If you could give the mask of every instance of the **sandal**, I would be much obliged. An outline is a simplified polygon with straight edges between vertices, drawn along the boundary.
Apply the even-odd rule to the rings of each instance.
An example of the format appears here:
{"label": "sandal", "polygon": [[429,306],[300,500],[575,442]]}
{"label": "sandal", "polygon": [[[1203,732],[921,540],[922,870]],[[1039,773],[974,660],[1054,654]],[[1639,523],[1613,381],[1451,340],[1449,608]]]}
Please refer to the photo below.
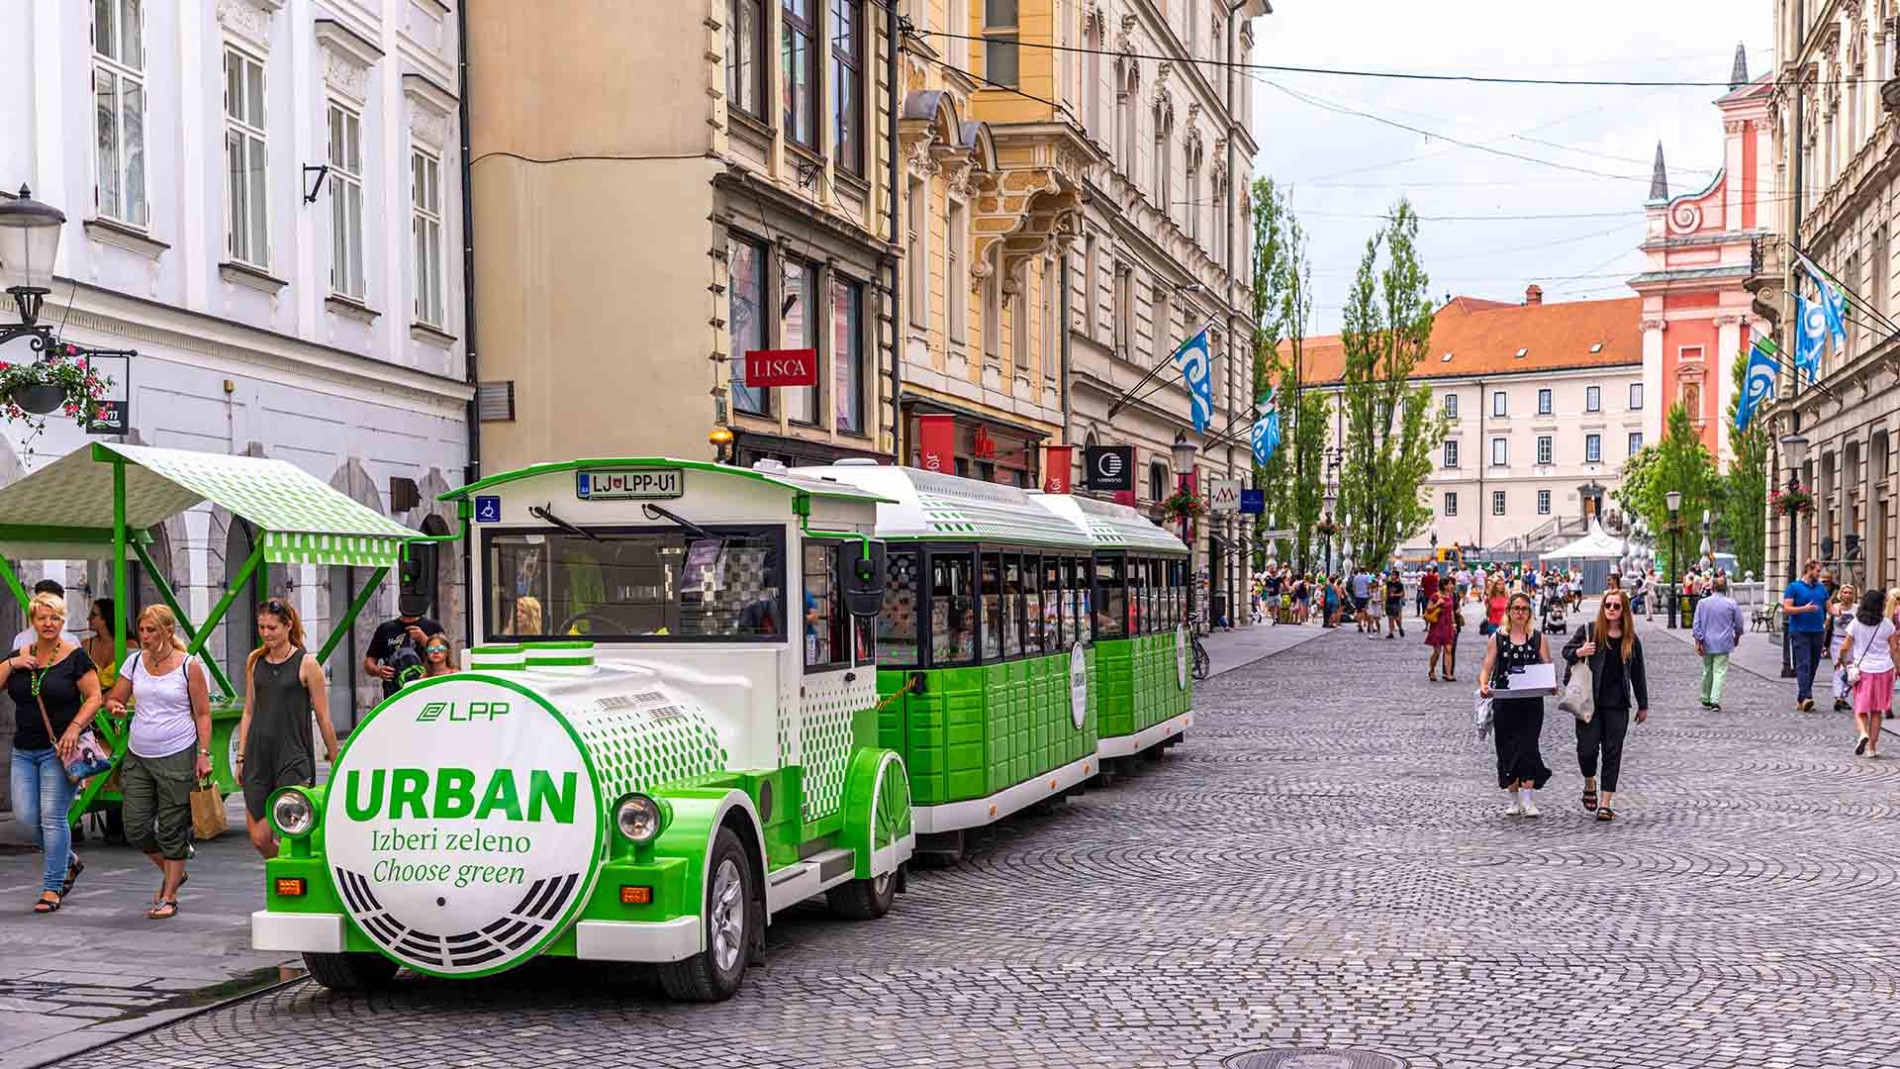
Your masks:
{"label": "sandal", "polygon": [[73,859],[69,866],[59,894],[62,898],[70,894],[78,879],[85,869],[85,864],[77,855],[73,855]]}
{"label": "sandal", "polygon": [[1428,672],[1428,681],[1437,681],[1438,677],[1435,670]]}
{"label": "sandal", "polygon": [[169,919],[177,915],[179,907],[177,899],[169,899],[160,902],[146,913],[147,918],[153,920]]}
{"label": "sandal", "polygon": [[56,892],[44,891],[33,907],[33,913],[43,915],[58,912],[62,904],[60,895]]}
{"label": "sandal", "polygon": [[1598,809],[1596,815],[1597,822],[1613,822],[1616,818],[1614,811],[1611,807],[1603,806]]}
{"label": "sandal", "polygon": [[1585,789],[1582,793],[1582,805],[1585,810],[1594,812],[1598,810],[1598,791],[1595,789]]}

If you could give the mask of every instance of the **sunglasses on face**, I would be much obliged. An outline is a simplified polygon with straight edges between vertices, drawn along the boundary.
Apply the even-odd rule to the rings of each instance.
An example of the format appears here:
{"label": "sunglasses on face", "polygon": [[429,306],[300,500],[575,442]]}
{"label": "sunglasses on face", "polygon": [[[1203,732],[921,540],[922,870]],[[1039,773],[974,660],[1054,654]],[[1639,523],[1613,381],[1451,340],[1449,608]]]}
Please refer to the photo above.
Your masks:
{"label": "sunglasses on face", "polygon": [[286,613],[288,609],[288,605],[284,602],[278,599],[273,598],[264,603],[262,608],[269,613],[280,616]]}
{"label": "sunglasses on face", "polygon": [[1623,607],[1619,602],[1612,601],[1604,603],[1604,610],[1621,612]]}
{"label": "sunglasses on face", "polygon": [[447,652],[447,647],[440,645],[431,645],[426,648],[429,653],[443,653]]}

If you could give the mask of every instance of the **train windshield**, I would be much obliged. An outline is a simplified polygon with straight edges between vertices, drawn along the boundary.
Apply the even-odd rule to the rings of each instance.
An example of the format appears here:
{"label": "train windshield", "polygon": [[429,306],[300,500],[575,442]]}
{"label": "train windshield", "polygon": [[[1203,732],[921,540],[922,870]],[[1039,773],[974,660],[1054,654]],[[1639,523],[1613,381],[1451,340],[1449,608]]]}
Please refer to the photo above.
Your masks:
{"label": "train windshield", "polygon": [[485,627],[489,641],[584,638],[602,642],[733,641],[784,641],[787,627],[783,531],[777,527],[715,526],[690,532],[680,528],[589,529],[578,534],[561,531],[493,532],[485,536]]}

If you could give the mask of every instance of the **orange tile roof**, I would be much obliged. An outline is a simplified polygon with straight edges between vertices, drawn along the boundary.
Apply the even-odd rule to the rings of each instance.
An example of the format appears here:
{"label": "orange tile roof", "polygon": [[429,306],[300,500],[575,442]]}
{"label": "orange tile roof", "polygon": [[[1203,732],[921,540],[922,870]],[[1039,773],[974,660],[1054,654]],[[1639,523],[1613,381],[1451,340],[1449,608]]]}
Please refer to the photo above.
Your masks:
{"label": "orange tile roof", "polygon": [[[1458,296],[1436,311],[1428,357],[1415,369],[1412,378],[1422,379],[1490,375],[1638,364],[1642,363],[1641,297],[1525,305]],[[1345,356],[1339,335],[1309,336],[1303,344],[1304,380],[1309,384],[1327,384],[1341,380]],[[1290,347],[1282,342],[1282,360],[1290,360]],[[1521,359],[1516,355],[1519,350],[1529,350]]]}

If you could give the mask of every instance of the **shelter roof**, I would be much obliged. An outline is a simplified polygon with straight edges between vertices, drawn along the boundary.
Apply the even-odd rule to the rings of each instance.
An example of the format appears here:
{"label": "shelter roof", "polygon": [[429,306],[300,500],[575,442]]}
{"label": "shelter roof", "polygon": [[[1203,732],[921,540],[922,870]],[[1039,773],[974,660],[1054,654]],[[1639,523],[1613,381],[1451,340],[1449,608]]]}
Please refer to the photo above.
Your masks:
{"label": "shelter roof", "polygon": [[813,468],[800,469],[801,475],[787,469],[750,468],[665,457],[636,457],[632,458],[593,458],[538,464],[499,473],[450,491],[440,497],[445,501],[461,500],[473,494],[524,479],[550,474],[596,468],[625,468],[658,467],[700,470],[726,476],[758,480],[770,485],[815,496],[874,502],[886,500],[875,494],[837,480],[812,474]]}
{"label": "shelter roof", "polygon": [[1626,542],[1606,532],[1593,517],[1585,534],[1567,544],[1539,554],[1540,559],[1548,561],[1596,559],[1620,559],[1627,554]]}

